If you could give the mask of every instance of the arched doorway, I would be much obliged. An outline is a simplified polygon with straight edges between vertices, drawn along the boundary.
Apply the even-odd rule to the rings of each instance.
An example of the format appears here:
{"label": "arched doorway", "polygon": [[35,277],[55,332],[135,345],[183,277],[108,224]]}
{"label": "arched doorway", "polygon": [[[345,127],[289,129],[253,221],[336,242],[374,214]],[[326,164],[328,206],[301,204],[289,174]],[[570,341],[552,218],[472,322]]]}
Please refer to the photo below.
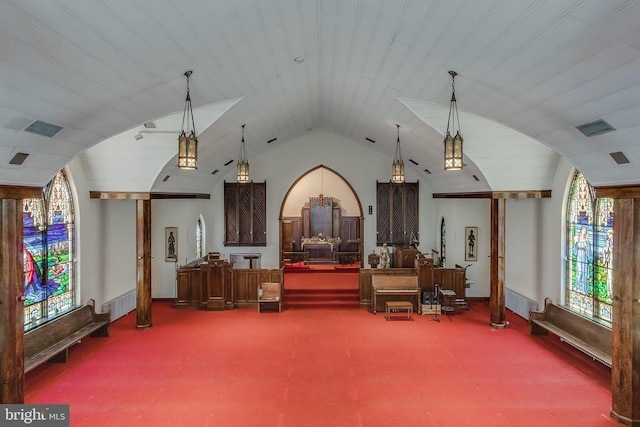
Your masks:
{"label": "arched doorway", "polygon": [[363,259],[363,212],[359,198],[347,180],[334,170],[323,165],[319,165],[300,176],[291,186],[284,197],[280,211],[280,237],[279,248],[281,268],[284,264],[285,254],[307,253],[311,247],[313,252],[308,254],[307,262],[336,263],[356,260],[362,267]]}

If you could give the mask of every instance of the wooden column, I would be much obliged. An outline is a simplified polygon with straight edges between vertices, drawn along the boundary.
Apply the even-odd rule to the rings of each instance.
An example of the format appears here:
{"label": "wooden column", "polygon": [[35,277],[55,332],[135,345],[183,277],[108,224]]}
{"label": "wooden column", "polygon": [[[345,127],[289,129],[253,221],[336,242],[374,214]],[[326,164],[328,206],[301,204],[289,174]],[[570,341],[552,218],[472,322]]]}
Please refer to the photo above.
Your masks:
{"label": "wooden column", "polygon": [[633,199],[616,199],[614,205],[614,283],[612,337],[612,403],[611,416],[617,421],[627,425],[640,426],[640,267],[638,263],[640,259],[640,198]]}
{"label": "wooden column", "polygon": [[497,329],[503,329],[505,326],[505,296],[504,289],[505,267],[505,218],[506,200],[503,198],[494,198],[491,202],[491,231],[490,276],[490,326]]}
{"label": "wooden column", "polygon": [[0,267],[1,271],[0,282],[0,373],[1,377],[0,404],[24,404],[24,304],[21,298],[24,290],[22,238],[23,234],[22,199],[1,199],[0,204]]}
{"label": "wooden column", "polygon": [[137,261],[136,265],[137,273],[137,304],[136,315],[137,320],[136,329],[146,329],[152,326],[151,319],[151,304],[152,300],[151,295],[151,200],[146,199],[136,201],[136,249]]}

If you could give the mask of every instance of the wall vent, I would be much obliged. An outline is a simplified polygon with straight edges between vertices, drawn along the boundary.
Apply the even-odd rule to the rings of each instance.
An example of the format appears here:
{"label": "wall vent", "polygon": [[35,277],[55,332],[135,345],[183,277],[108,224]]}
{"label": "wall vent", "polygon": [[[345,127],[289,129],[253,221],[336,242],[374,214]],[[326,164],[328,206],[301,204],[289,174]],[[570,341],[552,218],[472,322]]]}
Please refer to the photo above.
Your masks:
{"label": "wall vent", "polygon": [[24,130],[25,131],[42,136],[48,137],[52,137],[56,135],[59,131],[63,129],[62,127],[48,123],[38,120],[37,120],[28,125]]}
{"label": "wall vent", "polygon": [[517,314],[525,319],[529,319],[529,310],[538,310],[538,306],[537,302],[521,295],[505,287],[505,307]]}
{"label": "wall vent", "polygon": [[29,155],[28,153],[17,152],[9,162],[9,164],[14,165],[22,165],[25,161]]}
{"label": "wall vent", "polygon": [[589,137],[599,135],[616,130],[612,126],[604,120],[600,119],[592,122],[576,126],[576,128],[586,136]]}
{"label": "wall vent", "polygon": [[104,303],[102,307],[102,312],[111,312],[111,322],[112,322],[121,317],[136,309],[137,299],[137,294],[135,289],[114,299]]}
{"label": "wall vent", "polygon": [[617,164],[626,164],[630,163],[629,159],[621,152],[612,152],[614,153],[610,153],[610,155]]}

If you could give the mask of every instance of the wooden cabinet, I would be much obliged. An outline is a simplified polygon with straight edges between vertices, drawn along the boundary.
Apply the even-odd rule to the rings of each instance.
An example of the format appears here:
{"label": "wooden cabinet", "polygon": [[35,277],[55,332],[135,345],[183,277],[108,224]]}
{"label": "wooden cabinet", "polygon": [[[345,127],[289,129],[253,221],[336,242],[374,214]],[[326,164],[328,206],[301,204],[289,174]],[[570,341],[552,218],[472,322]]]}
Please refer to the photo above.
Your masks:
{"label": "wooden cabinet", "polygon": [[384,243],[398,245],[408,245],[412,243],[412,239],[418,239],[419,233],[419,213],[418,211],[419,183],[405,183],[401,184],[385,183],[377,182],[377,234],[376,241],[379,246]]}
{"label": "wooden cabinet", "polygon": [[466,273],[464,268],[434,268],[434,280],[440,287],[440,289],[446,289],[453,290],[456,294],[456,299],[466,299]]}
{"label": "wooden cabinet", "polygon": [[421,253],[414,261],[418,276],[419,285],[422,291],[433,292],[435,291],[434,283],[434,262],[433,258],[426,257]]}
{"label": "wooden cabinet", "polygon": [[408,246],[393,246],[393,263],[392,267],[397,268],[413,268],[415,265],[415,260],[419,252],[416,248]]}
{"label": "wooden cabinet", "polygon": [[266,246],[266,182],[241,184],[224,182],[224,191],[225,231],[225,246]]}

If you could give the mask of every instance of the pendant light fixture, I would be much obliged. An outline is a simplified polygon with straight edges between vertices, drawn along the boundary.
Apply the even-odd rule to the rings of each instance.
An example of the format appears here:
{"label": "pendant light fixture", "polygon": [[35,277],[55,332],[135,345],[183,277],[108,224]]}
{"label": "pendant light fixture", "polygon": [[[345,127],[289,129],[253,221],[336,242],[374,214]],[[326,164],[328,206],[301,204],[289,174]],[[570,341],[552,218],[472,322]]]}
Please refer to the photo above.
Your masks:
{"label": "pendant light fixture", "polygon": [[237,165],[237,183],[248,183],[250,180],[249,169],[249,165],[246,152],[244,134],[244,129],[247,124],[242,124],[242,135],[240,152]]}
{"label": "pendant light fixture", "polygon": [[187,91],[181,130],[178,140],[178,168],[186,170],[193,170],[197,169],[197,146],[198,142],[196,133],[189,88],[189,79],[193,71],[188,71],[184,73],[187,80]]}
{"label": "pendant light fixture", "polygon": [[[452,95],[450,103],[450,108],[448,118],[446,134],[444,141],[444,171],[457,170],[462,170],[463,166],[463,139],[461,133],[454,85],[457,74],[455,71],[448,71],[452,79]],[[451,132],[456,132],[454,137],[451,136]]]}
{"label": "pendant light fixture", "polygon": [[399,135],[399,131],[400,125],[396,123],[398,134],[394,161],[392,165],[392,174],[391,183],[405,183],[404,164],[402,158],[400,142]]}

